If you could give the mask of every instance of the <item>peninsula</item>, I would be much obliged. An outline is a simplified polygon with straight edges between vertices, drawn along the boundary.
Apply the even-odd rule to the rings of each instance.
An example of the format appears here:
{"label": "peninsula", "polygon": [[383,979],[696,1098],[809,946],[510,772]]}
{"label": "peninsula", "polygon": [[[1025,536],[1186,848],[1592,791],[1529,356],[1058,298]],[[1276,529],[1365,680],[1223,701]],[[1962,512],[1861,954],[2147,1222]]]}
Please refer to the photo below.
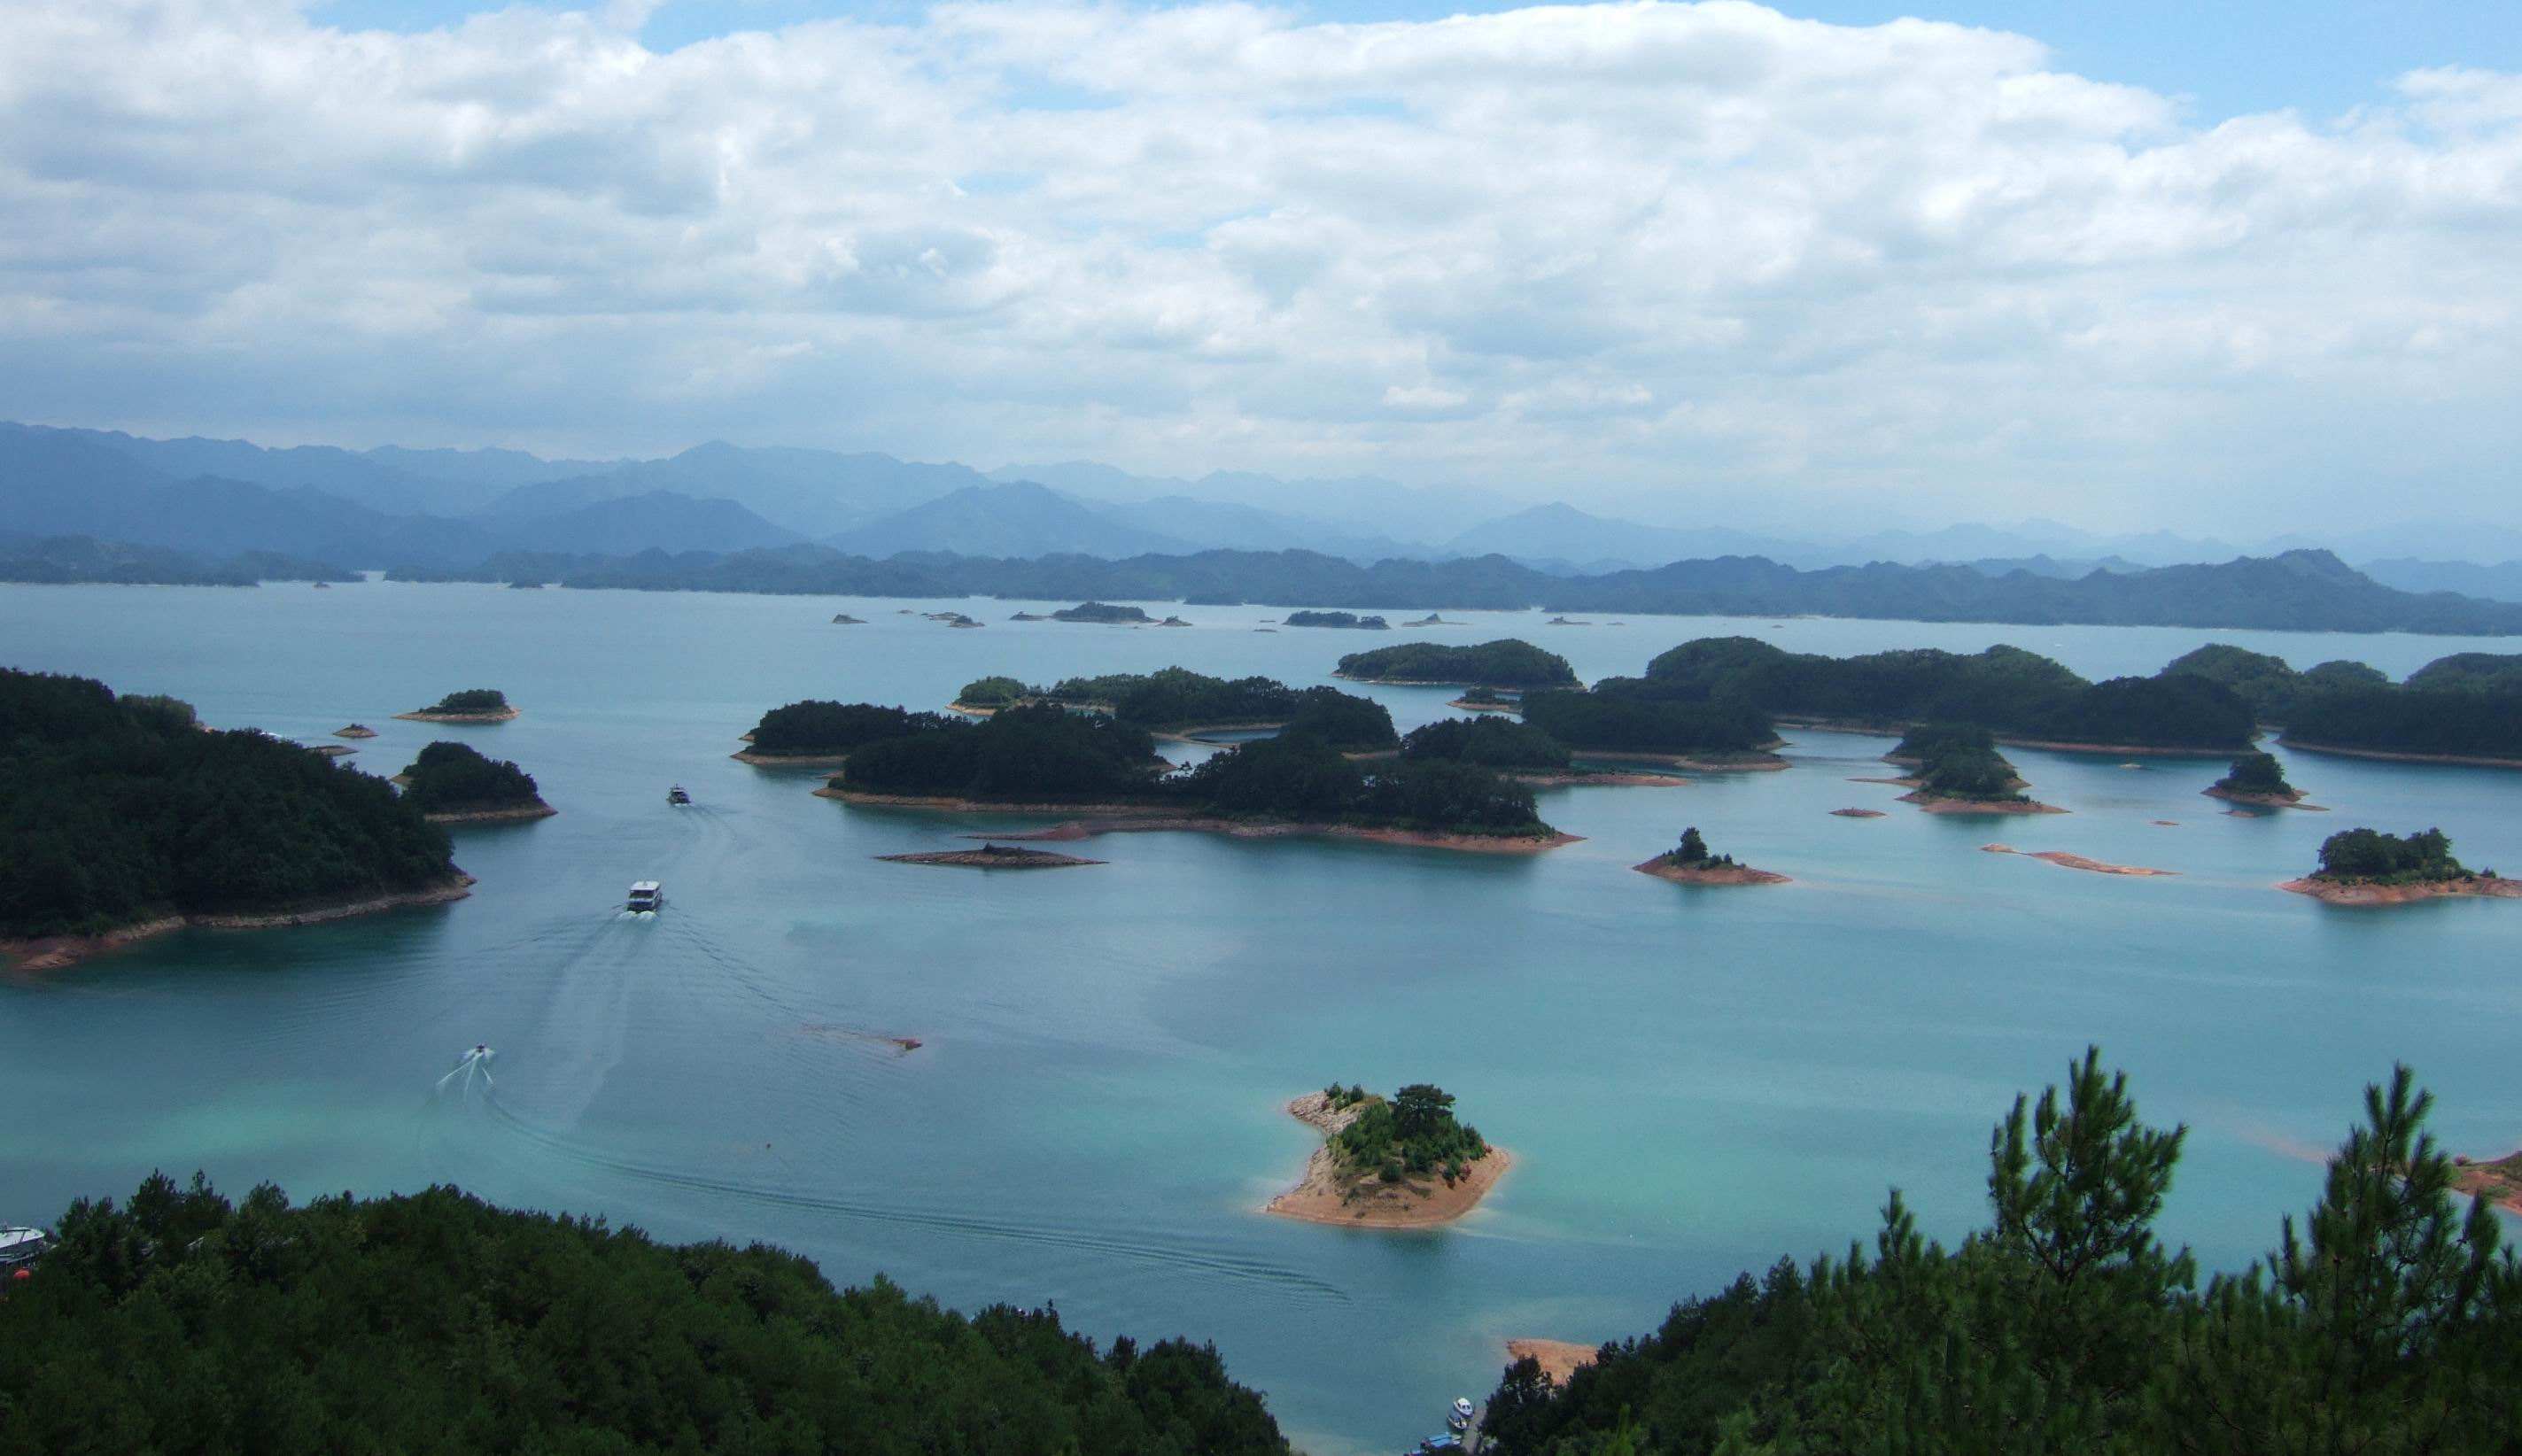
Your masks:
{"label": "peninsula", "polygon": [[2471,872],[2452,855],[2450,839],[2438,828],[2399,837],[2360,827],[2331,835],[2319,847],[2319,868],[2306,878],[2285,882],[2278,887],[2340,906],[2375,907],[2450,897],[2494,897],[2522,899],[2522,882],[2501,878],[2492,868]]}
{"label": "peninsula", "polygon": [[1637,872],[1678,884],[1704,886],[1766,885],[1790,883],[1789,877],[1738,864],[1731,855],[1712,855],[1697,826],[1686,828],[1676,848],[1631,867]]}
{"label": "peninsula", "polygon": [[1519,640],[1503,639],[1475,645],[1452,646],[1429,643],[1399,644],[1344,656],[1336,662],[1335,677],[1381,684],[1528,689],[1575,687],[1579,681],[1565,658]]}
{"label": "peninsula", "polygon": [[2200,792],[2207,796],[2248,806],[2270,808],[2302,808],[2317,811],[2321,806],[2303,803],[2304,793],[2289,784],[2277,759],[2270,753],[2255,751],[2234,759],[2226,776]]}
{"label": "peninsula", "polygon": [[501,691],[494,689],[474,689],[451,692],[430,707],[394,715],[403,720],[456,724],[489,724],[508,721],[520,716],[520,710],[509,704]]}
{"label": "peninsula", "polygon": [[2522,1151],[2499,1160],[2480,1163],[2458,1156],[2453,1159],[2452,1186],[2474,1198],[2483,1199],[2507,1211],[2522,1213]]}
{"label": "peninsula", "polygon": [[1513,1159],[1453,1115],[1454,1098],[1433,1084],[1404,1085],[1388,1101],[1356,1085],[1328,1087],[1290,1101],[1287,1113],[1326,1134],[1325,1144],[1312,1155],[1302,1182],[1271,1200],[1264,1211],[1280,1216],[1315,1222],[1375,1229],[1422,1228],[1450,1222],[1472,1210],[1511,1166]]}
{"label": "peninsula", "polygon": [[536,780],[511,761],[490,759],[468,745],[441,740],[427,745],[396,780],[403,786],[405,801],[420,809],[430,822],[439,824],[518,821],[549,817],[557,811],[539,796]]}
{"label": "peninsula", "polygon": [[207,730],[180,700],[117,694],[93,679],[0,669],[0,841],[10,844],[11,873],[0,892],[0,952],[30,968],[50,967],[190,925],[234,929],[302,924],[462,897],[471,881],[451,863],[448,839],[384,782],[257,732]]}

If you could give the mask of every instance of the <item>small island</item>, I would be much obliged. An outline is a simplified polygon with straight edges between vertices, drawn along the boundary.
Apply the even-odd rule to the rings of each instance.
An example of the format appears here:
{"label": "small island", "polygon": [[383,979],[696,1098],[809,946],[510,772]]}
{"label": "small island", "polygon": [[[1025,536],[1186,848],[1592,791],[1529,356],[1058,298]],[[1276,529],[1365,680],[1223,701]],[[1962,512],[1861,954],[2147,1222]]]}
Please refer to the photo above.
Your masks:
{"label": "small island", "polygon": [[2522,898],[2522,882],[2501,878],[2492,869],[2469,871],[2452,854],[2450,839],[2437,828],[2399,837],[2360,827],[2329,836],[2319,847],[2319,868],[2308,877],[2283,883],[2279,887],[2340,906],[2374,907],[2452,897]]}
{"label": "small island", "polygon": [[1884,811],[1860,807],[1844,807],[1829,811],[1833,816],[1850,818],[1867,819],[1888,817]]}
{"label": "small island", "polygon": [[2176,876],[2179,872],[2145,867],[2118,865],[2066,851],[2023,851],[2001,842],[1992,842],[1980,846],[1983,852],[2011,855],[2042,860],[2060,867],[2092,873],[2139,878]]}
{"label": "small island", "polygon": [[1333,1085],[1289,1102],[1287,1113],[1326,1134],[1325,1144],[1312,1155],[1302,1182],[1271,1200],[1264,1211],[1279,1216],[1314,1222],[1374,1229],[1421,1228],[1449,1223],[1473,1209],[1512,1165],[1512,1157],[1454,1116],[1454,1097],[1432,1084],[1404,1085],[1389,1101],[1357,1085]]}
{"label": "small island", "polygon": [[1089,601],[1074,607],[1056,610],[1050,614],[1050,619],[1064,622],[1110,624],[1138,624],[1148,623],[1154,620],[1141,608]]}
{"label": "small island", "polygon": [[1892,761],[1918,764],[1918,773],[1896,781],[1913,789],[1899,797],[1935,814],[2024,814],[2064,813],[2063,809],[2034,801],[2021,792],[2025,785],[2014,765],[1994,751],[1992,734],[1976,725],[1935,724],[1911,730],[1886,757]]}
{"label": "small island", "polygon": [[549,817],[558,811],[539,797],[536,781],[511,761],[490,759],[468,745],[441,740],[426,746],[395,781],[404,786],[404,799],[420,809],[430,822],[439,824],[518,821]]}
{"label": "small island", "polygon": [[1485,687],[1522,690],[1577,686],[1578,680],[1565,658],[1517,639],[1503,639],[1471,646],[1451,646],[1429,643],[1399,644],[1341,657],[1333,675],[1356,681],[1394,685]]}
{"label": "small island", "polygon": [[1520,695],[1505,693],[1489,687],[1471,687],[1446,705],[1450,707],[1474,713],[1514,714],[1520,712]]}
{"label": "small island", "polygon": [[881,855],[873,858],[888,862],[992,870],[1012,869],[1037,869],[1100,865],[1105,862],[1050,851],[986,842],[981,848]]}
{"label": "small island", "polygon": [[2304,793],[2287,783],[2278,760],[2266,751],[2251,751],[2233,760],[2227,775],[2203,791],[2204,795],[2254,807],[2276,808],[2298,807],[2315,811],[2319,806],[2303,803]]}
{"label": "small island", "polygon": [[1697,826],[1686,828],[1675,849],[1631,867],[1638,872],[1677,884],[1706,886],[1790,884],[1789,877],[1738,864],[1731,855],[1712,855]]}
{"label": "small island", "polygon": [[1360,615],[1346,612],[1300,610],[1288,614],[1281,623],[1287,626],[1376,630],[1389,630],[1389,622],[1380,615]]}
{"label": "small island", "polygon": [[347,739],[360,740],[378,737],[377,731],[360,723],[352,722],[340,729],[335,730],[332,736]]}
{"label": "small island", "polygon": [[1467,623],[1445,619],[1437,613],[1431,612],[1428,615],[1403,624],[1410,627],[1468,625]]}
{"label": "small island", "polygon": [[2453,1184],[2459,1191],[2514,1213],[2522,1213],[2522,1151],[2499,1160],[2482,1162],[2456,1156],[2453,1160]]}
{"label": "small island", "polygon": [[973,680],[958,691],[946,710],[969,716],[984,716],[1005,707],[1032,701],[1040,697],[1040,691],[1011,676],[995,675]]}
{"label": "small island", "polygon": [[451,863],[448,839],[384,782],[257,731],[209,729],[177,699],[117,694],[90,678],[0,670],[0,834],[9,845],[9,893],[0,894],[0,951],[27,970],[47,969],[186,926],[237,929],[297,925],[461,898],[473,882]]}
{"label": "small island", "polygon": [[451,692],[430,707],[395,715],[402,720],[458,724],[489,724],[508,721],[520,716],[520,710],[510,705],[499,689],[474,689]]}
{"label": "small island", "polygon": [[842,612],[834,615],[831,619],[832,624],[858,625],[864,624],[864,620]]}

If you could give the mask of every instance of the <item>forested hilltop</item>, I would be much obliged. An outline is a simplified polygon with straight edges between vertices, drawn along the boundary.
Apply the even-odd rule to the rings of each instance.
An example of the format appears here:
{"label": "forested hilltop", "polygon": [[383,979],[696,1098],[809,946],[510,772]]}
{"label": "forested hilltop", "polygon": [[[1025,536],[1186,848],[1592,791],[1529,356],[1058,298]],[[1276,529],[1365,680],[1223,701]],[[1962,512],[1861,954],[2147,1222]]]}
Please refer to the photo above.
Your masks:
{"label": "forested hilltop", "polygon": [[1757,557],[1726,557],[1584,577],[1558,577],[1496,555],[1437,562],[1393,559],[1367,566],[1310,551],[1210,551],[1111,561],[1080,556],[990,560],[928,552],[877,561],[812,545],[719,554],[703,552],[606,557],[503,552],[472,570],[418,573],[428,579],[550,580],[577,587],[898,597],[1210,602],[1311,608],[1465,609],[1766,616],[1812,614],[1877,619],[2143,625],[2484,635],[2522,635],[2522,605],[2384,587],[2323,550],[2062,579],[2020,570],[1993,576],[1967,566],[1872,565],[1803,571]]}
{"label": "forested hilltop", "polygon": [[2398,683],[2361,661],[2332,660],[2299,672],[2281,658],[2212,643],[2166,665],[2165,675],[2189,674],[2216,679],[2245,699],[2263,724],[2282,726],[2288,747],[2381,755],[2484,760],[2522,765],[2522,655],[2465,653],[2435,660]]}
{"label": "forested hilltop", "polygon": [[299,1208],[267,1184],[234,1206],[196,1179],[189,1190],[155,1176],[124,1205],[79,1201],[61,1218],[59,1246],[0,1298],[0,1453],[217,1451],[295,1456],[342,1452],[852,1452],[855,1456],[1086,1452],[1133,1456],[1281,1456],[1288,1449],[1259,1395],[1233,1381],[1211,1345],[1115,1339],[1107,1350],[1063,1329],[1056,1313],[995,1305],[965,1317],[884,1282],[837,1293],[810,1260],[767,1246],[665,1245],[599,1221],[499,1210],[447,1187],[387,1199],[323,1198]]}
{"label": "forested hilltop", "polygon": [[2366,1119],[2338,1151],[2319,1203],[2302,1221],[2287,1216],[2266,1264],[2198,1286],[2194,1259],[2163,1245],[2152,1229],[2181,1155],[2186,1130],[2144,1125],[2125,1084],[2090,1053],[2033,1106],[2021,1097],[1990,1138],[1989,1224],[1950,1251],[1923,1237],[1895,1189],[1871,1249],[1742,1276],[1720,1295],[1679,1302],[1657,1332],[1612,1343],[1557,1388],[1530,1358],[1510,1366],[1484,1417],[1491,1450],[1509,1456],[1820,1456],[1824,1453],[1985,1453],[1988,1456],[2144,1456],[2164,1452],[2332,1455],[2511,1452],[2522,1410],[2522,1276],[2489,1202],[2454,1203],[2454,1166],[2422,1129],[2432,1103],[2404,1069],[2366,1094]]}
{"label": "forested hilltop", "polygon": [[336,764],[298,746],[250,731],[203,731],[189,706],[174,700],[117,695],[92,679],[0,669],[0,842],[8,845],[9,874],[0,875],[0,938],[95,933],[167,917],[262,913],[427,889],[454,879],[447,839],[385,781]]}
{"label": "forested hilltop", "polygon": [[1503,639],[1475,645],[1454,646],[1429,643],[1401,644],[1344,656],[1337,662],[1335,675],[1355,680],[1521,689],[1576,686],[1578,680],[1565,658],[1519,640]]}

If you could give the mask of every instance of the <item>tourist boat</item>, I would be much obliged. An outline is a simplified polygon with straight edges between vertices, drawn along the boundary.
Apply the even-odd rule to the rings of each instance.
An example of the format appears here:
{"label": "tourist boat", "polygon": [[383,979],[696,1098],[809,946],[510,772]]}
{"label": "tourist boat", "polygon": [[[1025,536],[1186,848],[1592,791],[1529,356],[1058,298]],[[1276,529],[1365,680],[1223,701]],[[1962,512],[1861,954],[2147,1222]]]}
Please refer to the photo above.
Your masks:
{"label": "tourist boat", "polygon": [[679,784],[670,787],[668,801],[671,805],[689,805],[692,801],[687,792]]}
{"label": "tourist boat", "polygon": [[631,884],[628,894],[627,909],[631,912],[653,912],[659,909],[663,902],[662,887],[658,882],[643,881]]}
{"label": "tourist boat", "polygon": [[50,1238],[43,1230],[20,1226],[0,1226],[0,1269],[15,1269],[29,1264],[46,1251]]}
{"label": "tourist boat", "polygon": [[1458,1397],[1453,1402],[1447,1417],[1447,1424],[1454,1433],[1461,1433],[1469,1431],[1474,1413],[1474,1406],[1468,1397]]}

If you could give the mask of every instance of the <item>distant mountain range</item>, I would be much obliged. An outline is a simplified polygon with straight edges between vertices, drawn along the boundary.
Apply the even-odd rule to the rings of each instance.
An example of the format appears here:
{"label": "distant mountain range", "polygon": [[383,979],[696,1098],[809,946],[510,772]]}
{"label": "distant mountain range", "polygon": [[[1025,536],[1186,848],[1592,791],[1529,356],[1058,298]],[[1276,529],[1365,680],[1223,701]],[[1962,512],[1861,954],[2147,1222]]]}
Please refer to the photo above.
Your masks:
{"label": "distant mountain range", "polygon": [[[1879,564],[1961,567],[1984,578],[2022,573],[2061,581],[2327,545],[2386,585],[2522,602],[2522,532],[2456,522],[2355,528],[2334,542],[2284,541],[2257,548],[2160,531],[2110,537],[2041,521],[1825,539],[1771,535],[1725,525],[1660,525],[1599,516],[1561,502],[1525,506],[1488,491],[1413,486],[1374,477],[1295,479],[1222,471],[1193,478],[1144,477],[1089,461],[976,469],[903,461],[887,455],[708,443],[657,460],[548,460],[514,450],[268,448],[242,440],[152,439],[120,432],[0,424],[0,531],[180,552],[210,562],[257,550],[328,563],[424,572],[461,571],[500,553],[627,558],[651,550],[727,555],[816,544],[854,558],[936,554],[990,560],[1076,556],[1108,560],[1219,552],[1313,553],[1360,566],[1505,558],[1536,574],[1570,581],[1736,558],[1807,572]],[[2441,559],[2459,553],[2507,562],[2500,568]]]}

